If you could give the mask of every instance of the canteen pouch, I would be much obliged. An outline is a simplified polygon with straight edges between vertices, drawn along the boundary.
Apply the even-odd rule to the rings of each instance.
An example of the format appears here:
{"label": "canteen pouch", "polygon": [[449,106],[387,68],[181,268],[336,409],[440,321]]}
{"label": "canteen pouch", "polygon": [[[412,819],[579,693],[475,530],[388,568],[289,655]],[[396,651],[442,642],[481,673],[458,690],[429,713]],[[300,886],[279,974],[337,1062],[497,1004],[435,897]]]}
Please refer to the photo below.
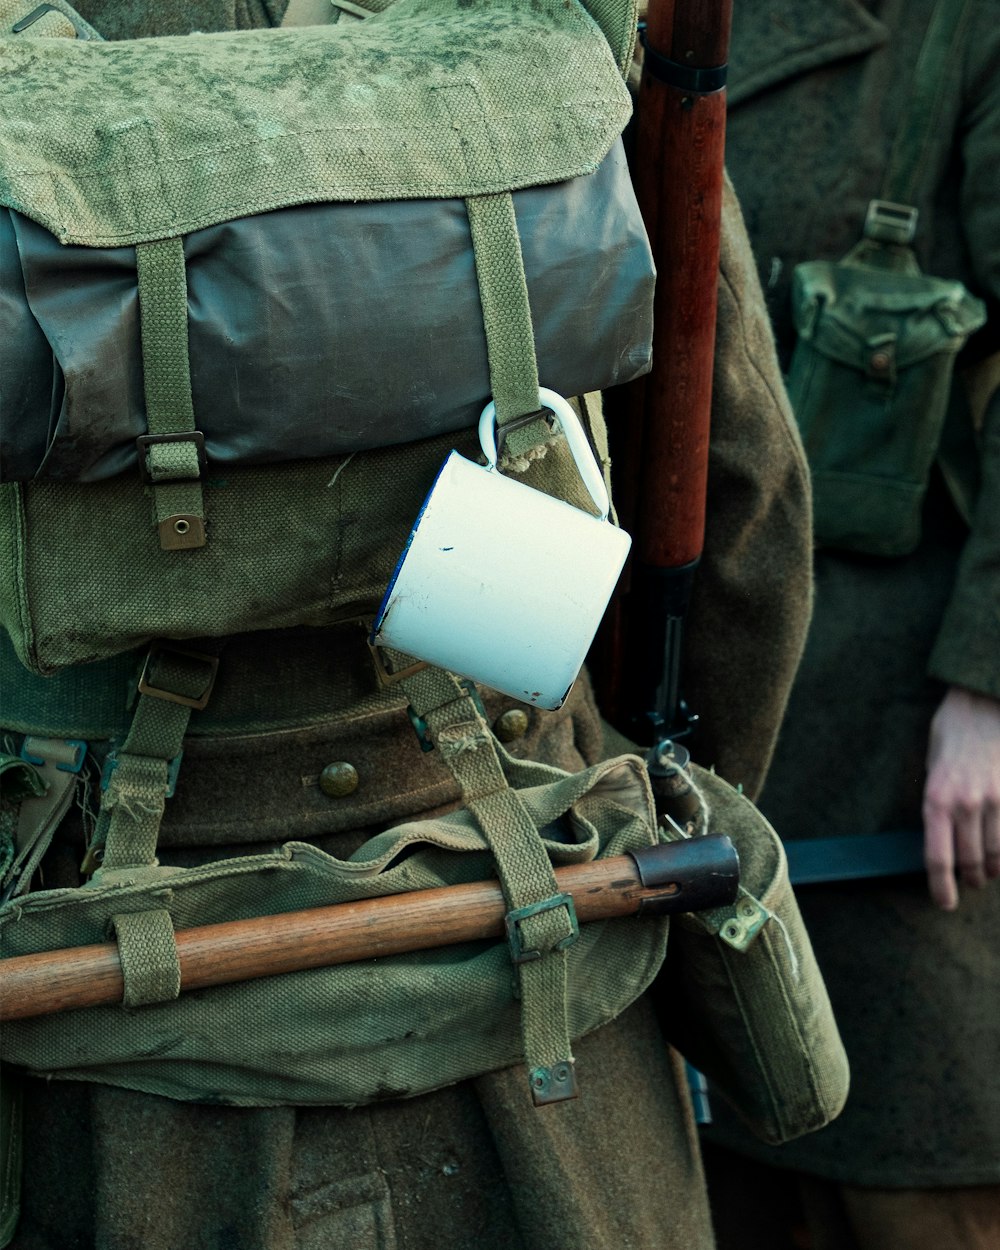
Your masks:
{"label": "canteen pouch", "polygon": [[[140,967],[125,992],[131,1003],[5,1022],[0,1038],[1,1060],[46,1077],[93,1081],[185,1100],[252,1106],[361,1103],[412,1096],[524,1060],[510,949],[504,941],[486,941],[339,966],[286,974],[178,995],[165,950],[160,977]],[[42,890],[15,899],[0,908],[0,948],[3,958],[118,939],[148,919],[151,934],[170,946],[170,930],[490,878],[494,874],[485,837],[467,808],[398,826],[371,838],[346,859],[337,859],[309,843],[291,842],[269,853],[220,860],[189,868],[148,865],[96,874],[91,884],[75,889]],[[648,781],[640,761],[632,756],[606,761],[577,774],[513,759],[498,748],[508,780],[520,795],[553,865],[583,862],[654,844],[657,836]],[[579,938],[566,950],[568,1030],[575,1039],[614,1018],[648,986],[664,959],[668,920],[630,917],[581,925]]]}
{"label": "canteen pouch", "polygon": [[826,990],[789,881],[784,850],[774,830],[754,806],[719,777],[692,766],[692,774],[706,806],[712,831],[727,834],[736,846],[741,864],[741,891],[732,907],[676,918],[665,968],[653,990],[666,1035],[694,1066],[708,1077],[711,1089],[724,1096],[758,1138],[775,1145],[824,1126],[841,1112],[849,1088],[848,1064]]}
{"label": "canteen pouch", "polygon": [[985,321],[985,306],[959,282],[922,274],[911,248],[864,239],[841,263],[813,261],[796,267],[792,287],[793,315],[798,337],[786,383],[812,473],[816,546],[886,557],[903,556],[915,550],[920,538],[922,505],[948,410],[955,358],[970,334]]}

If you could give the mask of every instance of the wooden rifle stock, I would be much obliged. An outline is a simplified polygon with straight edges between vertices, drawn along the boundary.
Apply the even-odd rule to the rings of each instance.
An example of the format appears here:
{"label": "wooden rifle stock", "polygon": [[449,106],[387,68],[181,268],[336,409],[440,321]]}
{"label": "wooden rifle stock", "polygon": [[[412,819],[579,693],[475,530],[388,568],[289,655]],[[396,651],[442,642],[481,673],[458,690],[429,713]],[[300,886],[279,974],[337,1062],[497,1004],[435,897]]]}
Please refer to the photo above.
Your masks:
{"label": "wooden rifle stock", "polygon": [[614,441],[616,503],[622,524],[634,537],[632,557],[590,657],[598,701],[607,719],[638,742],[655,743],[685,728],[678,693],[681,633],[694,574],[703,547],[719,259],[725,124],[725,75],[732,11],[732,0],[650,0],[645,39],[646,50],[637,108],[633,179],[657,266],[652,372],[627,387],[614,413],[623,426]]}
{"label": "wooden rifle stock", "polygon": [[[175,935],[183,991],[479,940],[504,938],[507,906],[497,881],[437,888],[177,931]],[[648,911],[658,914],[696,910],[730,903],[735,898],[739,876],[739,861],[731,841],[720,834],[646,847],[632,854],[555,869],[559,890],[572,896],[579,922],[589,922]],[[124,982],[117,944],[111,943],[6,958],[0,962],[0,1020],[21,1019],[123,1001]]]}

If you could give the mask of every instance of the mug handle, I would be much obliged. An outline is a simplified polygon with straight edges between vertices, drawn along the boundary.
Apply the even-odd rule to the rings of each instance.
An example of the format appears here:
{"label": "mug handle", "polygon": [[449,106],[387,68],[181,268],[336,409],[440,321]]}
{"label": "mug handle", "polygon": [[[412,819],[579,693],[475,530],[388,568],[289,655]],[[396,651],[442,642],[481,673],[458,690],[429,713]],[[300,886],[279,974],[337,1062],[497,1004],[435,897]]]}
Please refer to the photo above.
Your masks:
{"label": "mug handle", "polygon": [[[540,407],[549,409],[557,418],[584,485],[598,510],[600,520],[607,521],[610,509],[610,503],[602,472],[598,465],[577,414],[565,398],[548,388],[539,388]],[[479,440],[487,462],[487,471],[497,471],[496,420],[495,402],[490,401],[482,412],[479,423]]]}

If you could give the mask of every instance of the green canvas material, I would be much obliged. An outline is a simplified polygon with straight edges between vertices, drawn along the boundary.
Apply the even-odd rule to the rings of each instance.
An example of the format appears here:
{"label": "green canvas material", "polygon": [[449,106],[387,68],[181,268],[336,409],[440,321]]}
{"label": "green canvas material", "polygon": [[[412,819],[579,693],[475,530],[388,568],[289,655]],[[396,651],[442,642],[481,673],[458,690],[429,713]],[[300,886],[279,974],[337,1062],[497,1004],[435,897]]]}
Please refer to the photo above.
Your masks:
{"label": "green canvas material", "polygon": [[552,867],[531,816],[517,792],[507,784],[497,742],[469,690],[454,676],[429,667],[403,681],[413,712],[424,719],[434,743],[461,786],[463,801],[489,843],[520,951],[538,952],[534,957],[516,963],[525,1062],[532,1094],[547,1096],[556,1084],[567,1097],[574,1087],[570,1077],[573,1061],[569,1040],[567,951],[578,940],[576,915],[571,902],[563,901]]}
{"label": "green canvas material", "polygon": [[840,263],[815,261],[796,267],[793,285],[793,314],[798,337],[788,378],[788,389],[812,472],[816,545],[888,557],[906,555],[917,547],[921,530],[921,510],[948,409],[955,358],[971,333],[985,322],[985,306],[959,282],[922,274],[910,248],[864,240]]}
{"label": "green canvas material", "polygon": [[0,108],[0,202],[41,223],[63,242],[99,246],[166,238],[242,216],[305,202],[480,195],[562,180],[595,170],[631,113],[628,93],[605,37],[580,4],[552,0],[461,3],[457,0],[400,0],[391,8],[360,23],[296,29],[115,42],[7,38],[2,43],[6,85]]}
{"label": "green canvas material", "polygon": [[144,382],[148,434],[155,437],[172,436],[170,441],[150,443],[147,450],[145,467],[151,483],[155,517],[161,536],[161,545],[166,545],[162,530],[166,526],[174,542],[198,527],[193,541],[184,541],[184,547],[203,545],[204,508],[200,464],[195,444],[178,436],[196,432],[188,353],[187,290],[182,239],[176,238],[139,244],[136,249]]}
{"label": "green canvas material", "polygon": [[[248,1105],[354,1103],[417,1094],[484,1071],[517,1063],[523,1056],[518,1004],[512,992],[510,953],[505,943],[485,942],[331,969],[309,971],[185,994],[175,1001],[135,1009],[115,1006],[5,1024],[0,1045],[3,1060],[57,1077],[93,1080],[181,1099]],[[190,869],[148,867],[99,873],[88,887],[35,892],[0,911],[0,948],[4,956],[106,941],[111,918],[145,911],[168,912],[175,929],[491,877],[487,840],[467,809],[435,819],[411,822],[377,835],[346,860],[337,860],[307,843],[289,843],[270,853],[234,858]],[[503,765],[554,864],[581,862],[654,843],[656,835],[646,774],[635,757],[611,760],[575,775],[502,756]],[[667,921],[629,918],[581,926],[581,937],[566,952],[568,1026],[574,1039],[613,1018],[649,984],[664,959]]]}
{"label": "green canvas material", "polygon": [[[968,424],[951,394],[955,359],[970,334],[986,322],[986,308],[960,283],[922,274],[912,248],[866,236],[838,265],[815,261],[795,267],[791,312],[798,337],[787,383],[812,473],[816,546],[888,557],[910,555],[920,542],[922,508],[932,465],[938,456],[960,512],[969,517],[975,488],[976,450],[962,433]],[[963,0],[938,0],[932,11],[910,87],[906,123],[896,133],[880,196],[896,208],[912,205],[918,198],[942,105],[947,66],[960,53],[971,6]]]}
{"label": "green canvas material", "polygon": [[[472,432],[459,438],[449,435],[346,457],[208,472],[203,489],[213,534],[206,547],[184,552],[163,551],[150,520],[149,503],[134,479],[85,484],[35,482],[0,486],[0,622],[9,634],[19,663],[41,675],[131,651],[157,638],[194,639],[300,625],[323,625],[374,614],[413,522],[443,460],[453,447],[475,459],[480,448]],[[579,506],[588,506],[577,470],[561,438],[519,473],[519,479]],[[386,480],[398,483],[378,515],[372,515],[369,503]]]}
{"label": "green canvas material", "polygon": [[711,828],[728,833],[740,855],[741,895],[730,912],[737,922],[747,907],[764,918],[747,940],[726,937],[727,920],[720,916],[721,932],[701,915],[680,916],[672,930],[667,962],[655,990],[669,1038],[724,1096],[758,1138],[775,1145],[822,1127],[840,1114],[850,1085],[847,1060],[823,981],[788,877],[786,857],[780,839],[756,807],[722,780],[696,767],[693,772],[710,813]]}

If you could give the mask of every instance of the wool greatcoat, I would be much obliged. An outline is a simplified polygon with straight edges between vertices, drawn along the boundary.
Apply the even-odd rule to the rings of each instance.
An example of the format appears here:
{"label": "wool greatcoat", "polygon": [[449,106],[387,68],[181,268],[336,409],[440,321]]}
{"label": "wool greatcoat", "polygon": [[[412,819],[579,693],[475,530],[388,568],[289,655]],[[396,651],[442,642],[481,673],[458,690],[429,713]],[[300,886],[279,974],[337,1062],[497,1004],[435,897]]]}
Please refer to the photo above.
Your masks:
{"label": "wool greatcoat", "polygon": [[[238,1108],[185,1104],[105,1086],[26,1079],[23,1208],[13,1250],[272,1250],[394,1247],[398,1250],[585,1250],[603,1248],[710,1250],[712,1241],[693,1119],[678,1064],[647,997],[574,1047],[586,1088],[580,1100],[539,1111],[530,1107],[522,1070],[503,1071],[420,1097],[361,1108]],[[754,794],[765,772],[804,633],[810,603],[808,478],[784,396],[759,286],[734,197],[727,189],[722,252],[707,550],[693,613],[687,690],[705,725],[699,758]],[[310,836],[338,855],[348,854],[368,830],[456,801],[455,787],[440,762],[418,750],[400,698],[379,693],[360,632],[333,628],[280,631],[229,640],[214,699],[220,722],[230,701],[255,703],[256,730],[187,739],[183,777],[162,826],[162,859],[182,863]],[[79,11],[109,39],[278,24],[283,0],[192,0],[166,5],[124,0],[80,0]],[[528,730],[509,749],[574,770],[602,756],[602,726],[584,677],[559,713],[528,711]],[[428,484],[371,477],[371,514],[417,507]],[[330,799],[316,783],[324,764],[346,757],[366,782],[349,798]],[[69,830],[49,854],[45,884],[73,883],[81,850]],[[488,715],[497,718],[513,701],[487,696]]]}
{"label": "wool greatcoat", "polygon": [[[814,621],[761,805],[786,839],[921,828],[921,801],[930,718],[949,684],[1000,699],[1000,396],[995,391],[974,420],[964,411],[953,441],[979,451],[947,462],[934,481],[925,507],[923,541],[913,556],[891,560],[818,553]],[[849,1184],[882,1187],[980,1186],[1000,1182],[1000,1008],[1000,883],[962,891],[959,911],[945,914],[932,905],[922,876],[804,888],[798,894],[850,1057],[852,1090],[844,1113],[829,1127],[773,1151],[756,1143],[719,1109],[709,1138],[774,1164]],[[797,0],[742,0],[735,8],[727,158],[757,258],[781,354],[786,364],[794,342],[788,290],[796,263],[839,259],[858,241],[869,199],[879,196],[893,138],[904,120],[910,84],[933,0]],[[971,0],[960,56],[950,63],[940,118],[931,131],[917,205],[921,214],[915,248],[925,273],[961,280],[988,305],[988,326],[967,345],[960,367],[988,358],[1000,345],[1000,3]],[[979,479],[979,486],[964,499],[962,485]],[[965,520],[955,502],[972,504]]]}

